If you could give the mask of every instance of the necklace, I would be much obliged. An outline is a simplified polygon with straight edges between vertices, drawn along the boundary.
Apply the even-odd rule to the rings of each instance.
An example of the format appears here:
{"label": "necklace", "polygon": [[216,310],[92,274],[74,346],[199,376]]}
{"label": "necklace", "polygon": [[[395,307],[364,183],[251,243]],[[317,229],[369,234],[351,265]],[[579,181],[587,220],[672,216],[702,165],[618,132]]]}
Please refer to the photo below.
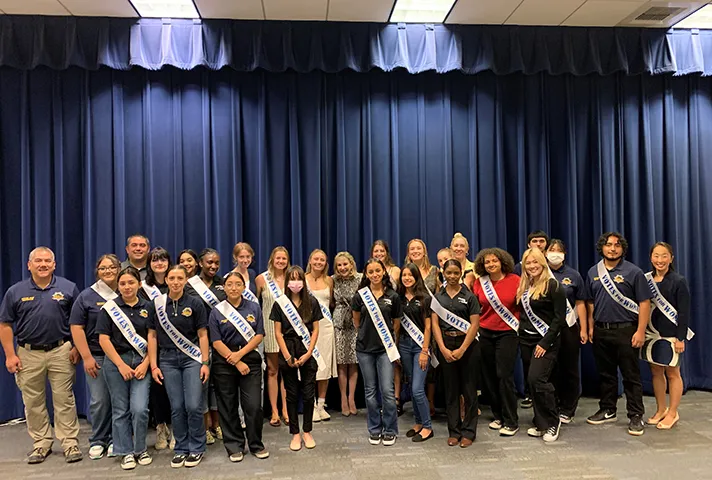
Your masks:
{"label": "necklace", "polygon": [[177,303],[179,303],[175,300],[172,300],[173,307],[174,313],[174,317],[177,317]]}

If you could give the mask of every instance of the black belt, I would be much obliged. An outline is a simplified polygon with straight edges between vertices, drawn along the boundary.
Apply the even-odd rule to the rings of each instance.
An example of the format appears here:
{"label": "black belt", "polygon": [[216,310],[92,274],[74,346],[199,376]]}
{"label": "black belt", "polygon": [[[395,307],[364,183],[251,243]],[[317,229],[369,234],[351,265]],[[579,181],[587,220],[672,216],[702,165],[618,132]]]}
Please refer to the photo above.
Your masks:
{"label": "black belt", "polygon": [[41,351],[48,352],[68,342],[65,340],[61,340],[48,344],[21,344],[19,345],[28,350]]}
{"label": "black belt", "polygon": [[596,322],[595,325],[596,328],[609,329],[619,329],[631,327],[638,325],[634,322],[617,322],[613,323],[601,322]]}
{"label": "black belt", "polygon": [[453,337],[457,337],[464,336],[467,334],[463,332],[458,330],[451,330],[449,331],[445,331],[443,332],[446,336]]}

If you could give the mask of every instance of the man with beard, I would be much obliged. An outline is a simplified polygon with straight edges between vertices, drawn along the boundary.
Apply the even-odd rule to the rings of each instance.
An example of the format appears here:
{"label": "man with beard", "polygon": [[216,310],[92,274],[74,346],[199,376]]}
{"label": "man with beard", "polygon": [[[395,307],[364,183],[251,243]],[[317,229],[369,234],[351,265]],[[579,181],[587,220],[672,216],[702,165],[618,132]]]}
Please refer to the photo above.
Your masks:
{"label": "man with beard", "polygon": [[597,241],[597,249],[603,260],[590,269],[587,276],[588,299],[589,335],[600,379],[600,395],[599,410],[587,419],[588,424],[598,425],[616,421],[618,386],[617,369],[621,370],[629,420],[628,433],[637,436],[645,433],[642,418],[644,412],[639,365],[639,349],[644,344],[646,327],[650,316],[650,302],[651,294],[642,270],[624,259],[628,246],[626,239],[618,232],[606,232]]}
{"label": "man with beard", "polygon": [[121,263],[121,270],[131,265],[138,270],[142,281],[146,280],[147,270],[148,256],[150,248],[150,242],[148,238],[141,234],[134,234],[127,238],[126,247],[127,259]]}

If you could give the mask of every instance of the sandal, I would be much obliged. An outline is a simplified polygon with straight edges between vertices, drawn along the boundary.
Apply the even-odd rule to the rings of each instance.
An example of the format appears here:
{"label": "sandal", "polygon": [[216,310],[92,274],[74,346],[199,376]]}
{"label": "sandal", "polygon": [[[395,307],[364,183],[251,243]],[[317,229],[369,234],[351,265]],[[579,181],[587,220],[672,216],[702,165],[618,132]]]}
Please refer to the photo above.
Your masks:
{"label": "sandal", "polygon": [[662,419],[666,417],[669,410],[667,407],[660,417],[657,416],[657,413],[648,419],[646,423],[649,425],[658,425]]}
{"label": "sandal", "polygon": [[281,423],[279,418],[275,418],[273,417],[269,422],[270,426],[275,427],[280,427],[281,425]]}
{"label": "sandal", "polygon": [[676,413],[675,417],[673,418],[672,423],[668,424],[662,422],[666,419],[660,420],[658,424],[657,422],[656,428],[662,430],[669,430],[673,428],[679,420],[680,419],[679,414],[680,413]]}

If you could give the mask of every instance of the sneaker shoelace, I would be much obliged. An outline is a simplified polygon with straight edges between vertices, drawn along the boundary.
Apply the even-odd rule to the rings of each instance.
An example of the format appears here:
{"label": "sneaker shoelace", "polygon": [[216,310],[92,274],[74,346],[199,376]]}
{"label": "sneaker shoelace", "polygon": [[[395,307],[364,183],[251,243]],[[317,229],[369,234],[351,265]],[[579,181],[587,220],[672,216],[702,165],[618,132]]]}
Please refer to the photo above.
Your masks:
{"label": "sneaker shoelace", "polygon": [[547,429],[546,433],[552,436],[555,436],[556,434],[557,428],[556,426],[552,426]]}

